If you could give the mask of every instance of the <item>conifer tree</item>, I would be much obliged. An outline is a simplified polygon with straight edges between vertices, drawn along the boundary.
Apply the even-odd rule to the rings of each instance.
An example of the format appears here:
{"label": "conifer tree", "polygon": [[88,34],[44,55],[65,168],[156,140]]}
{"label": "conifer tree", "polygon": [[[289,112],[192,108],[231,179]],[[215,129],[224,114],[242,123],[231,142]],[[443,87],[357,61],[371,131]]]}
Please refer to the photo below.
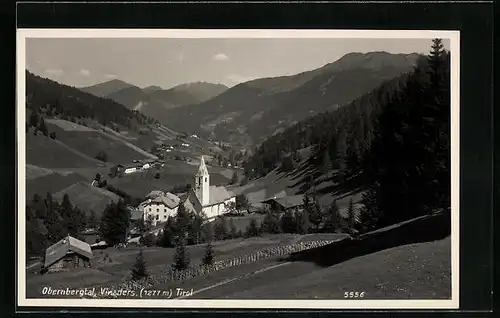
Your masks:
{"label": "conifer tree", "polygon": [[41,132],[46,136],[48,136],[48,130],[45,122],[43,116],[41,116],[40,119],[39,127],[38,127]]}
{"label": "conifer tree", "polygon": [[324,231],[331,233],[335,232],[339,227],[340,229],[340,217],[338,205],[337,206],[336,200],[333,200],[325,215],[324,222]]}
{"label": "conifer tree", "polygon": [[189,265],[190,261],[189,254],[186,247],[184,238],[180,238],[178,244],[176,245],[176,249],[174,257],[174,262],[173,267],[174,269],[179,271],[187,269]]}
{"label": "conifer tree", "polygon": [[39,121],[39,116],[37,112],[38,111],[33,110],[31,113],[29,121],[29,124],[33,127],[38,127]]}
{"label": "conifer tree", "polygon": [[297,233],[301,234],[305,234],[309,233],[310,223],[310,218],[308,214],[308,211],[304,209],[303,211],[299,212],[297,212],[296,217],[296,219]]}
{"label": "conifer tree", "polygon": [[262,232],[266,233],[275,234],[279,233],[281,232],[280,223],[279,219],[270,211],[268,211],[265,216],[262,222],[261,226]]}
{"label": "conifer tree", "polygon": [[238,231],[234,223],[233,219],[230,219],[229,223],[230,231],[230,237],[233,238],[237,238],[238,236]]}
{"label": "conifer tree", "polygon": [[202,260],[202,264],[205,265],[212,265],[214,262],[214,254],[213,247],[211,241],[208,241],[206,245],[205,253],[203,258]]}
{"label": "conifer tree", "polygon": [[260,230],[257,224],[257,222],[253,217],[247,227],[245,235],[248,237],[252,237],[259,236],[260,234]]}
{"label": "conifer tree", "polygon": [[170,215],[166,221],[159,241],[159,245],[162,247],[173,247],[174,245],[174,236],[176,231],[175,231],[173,219]]}
{"label": "conifer tree", "polygon": [[349,201],[347,211],[347,218],[349,230],[352,234],[356,227],[356,223],[357,225],[356,218],[356,213],[353,202],[352,197]]}
{"label": "conifer tree", "polygon": [[147,265],[145,260],[144,257],[142,249],[141,249],[136,257],[136,260],[133,267],[131,271],[132,279],[135,280],[139,280],[148,277],[149,275],[147,268]]}
{"label": "conifer tree", "polygon": [[112,202],[108,205],[102,215],[99,231],[103,239],[111,246],[121,243],[125,242],[126,238],[127,231],[129,227],[130,223],[130,214],[123,201],[124,200],[119,200],[118,203]]}
{"label": "conifer tree", "polygon": [[296,220],[293,214],[288,211],[282,215],[280,221],[282,232],[287,233],[296,233],[297,229],[297,225]]}

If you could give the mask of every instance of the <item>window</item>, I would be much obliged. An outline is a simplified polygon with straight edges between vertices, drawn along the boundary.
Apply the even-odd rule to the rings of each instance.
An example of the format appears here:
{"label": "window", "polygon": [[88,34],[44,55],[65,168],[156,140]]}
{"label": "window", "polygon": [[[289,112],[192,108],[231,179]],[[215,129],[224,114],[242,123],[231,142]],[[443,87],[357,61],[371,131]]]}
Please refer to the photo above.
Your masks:
{"label": "window", "polygon": [[159,212],[159,208],[158,209],[157,207],[156,212]]}
{"label": "window", "polygon": [[167,215],[164,215],[164,219],[167,219]]}
{"label": "window", "polygon": [[207,177],[205,177],[205,182],[207,182]]}
{"label": "window", "polygon": [[167,211],[166,207],[165,209],[164,207],[164,213],[168,212]]}
{"label": "window", "polygon": [[159,220],[159,214],[156,214],[156,220]]}
{"label": "window", "polygon": [[152,210],[152,208],[149,208],[149,212],[153,211]]}

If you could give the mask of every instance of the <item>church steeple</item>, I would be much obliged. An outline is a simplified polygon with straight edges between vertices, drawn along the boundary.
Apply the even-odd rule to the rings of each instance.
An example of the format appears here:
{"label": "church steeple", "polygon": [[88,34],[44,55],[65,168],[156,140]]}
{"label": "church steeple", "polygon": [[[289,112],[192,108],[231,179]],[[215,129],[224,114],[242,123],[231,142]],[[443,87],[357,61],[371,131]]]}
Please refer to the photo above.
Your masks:
{"label": "church steeple", "polygon": [[205,163],[203,156],[201,156],[201,160],[200,165],[197,172],[195,176],[195,191],[198,198],[202,205],[203,206],[208,205],[209,203],[209,176],[208,170]]}

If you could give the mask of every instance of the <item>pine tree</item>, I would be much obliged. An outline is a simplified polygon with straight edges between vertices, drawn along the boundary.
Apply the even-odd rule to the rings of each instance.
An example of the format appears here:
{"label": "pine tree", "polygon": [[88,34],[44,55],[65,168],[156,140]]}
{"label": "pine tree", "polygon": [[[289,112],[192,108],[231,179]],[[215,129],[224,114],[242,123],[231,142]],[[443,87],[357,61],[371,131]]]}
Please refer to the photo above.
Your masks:
{"label": "pine tree", "polygon": [[233,239],[238,237],[238,231],[234,223],[233,219],[230,219],[229,223],[230,231],[230,237],[233,238]]}
{"label": "pine tree", "polygon": [[214,262],[214,254],[213,247],[211,241],[210,241],[208,242],[207,242],[204,256],[202,260],[202,264],[205,265],[212,265]]}
{"label": "pine tree", "polygon": [[147,264],[144,258],[142,248],[136,257],[136,260],[134,266],[131,271],[132,279],[135,280],[139,280],[148,277],[149,275],[147,268]]}
{"label": "pine tree", "polygon": [[166,221],[159,241],[159,245],[162,247],[173,247],[174,245],[174,236],[176,232],[174,225],[173,219],[170,215]]}
{"label": "pine tree", "polygon": [[228,238],[229,231],[228,226],[228,222],[226,217],[222,217],[215,221],[214,228],[214,236],[216,240],[224,240]]}
{"label": "pine tree", "polygon": [[189,254],[186,247],[185,243],[185,239],[181,238],[180,238],[175,251],[173,268],[179,271],[187,269],[190,263]]}
{"label": "pine tree", "polygon": [[260,234],[260,230],[257,224],[257,222],[253,217],[247,227],[245,235],[248,237],[252,237],[259,236]]}
{"label": "pine tree", "polygon": [[38,127],[39,121],[39,116],[38,114],[34,109],[31,113],[29,121],[29,124],[33,127]]}
{"label": "pine tree", "polygon": [[352,235],[353,234],[356,228],[357,223],[356,220],[356,213],[353,202],[352,197],[349,201],[347,212],[347,218],[349,230],[350,231]]}
{"label": "pine tree", "polygon": [[295,218],[293,214],[287,211],[282,216],[280,220],[281,228],[284,233],[296,233],[297,227],[297,223]]}
{"label": "pine tree", "polygon": [[261,226],[262,232],[266,233],[275,234],[279,233],[281,232],[280,223],[279,219],[270,211],[268,211],[265,216],[262,222]]}
{"label": "pine tree", "polygon": [[297,233],[302,234],[308,234],[310,229],[310,217],[307,210],[303,210],[303,211],[297,213],[296,215],[296,219]]}
{"label": "pine tree", "polygon": [[323,217],[322,209],[320,204],[318,198],[314,196],[311,199],[308,195],[304,195],[304,209],[309,218],[309,222],[314,225],[314,229],[316,232],[319,228],[320,223],[321,224]]}
{"label": "pine tree", "polygon": [[119,243],[125,242],[126,238],[127,231],[129,227],[130,223],[130,214],[122,199],[117,203],[113,202],[108,205],[102,215],[101,221],[99,229],[101,236],[106,242],[108,245],[113,246]]}
{"label": "pine tree", "polygon": [[41,116],[40,119],[39,127],[38,127],[41,132],[46,136],[48,136],[48,130],[44,120],[43,116]]}
{"label": "pine tree", "polygon": [[323,155],[322,169],[324,173],[330,172],[333,168],[333,165],[332,160],[330,156],[330,153],[328,149],[325,149]]}
{"label": "pine tree", "polygon": [[240,194],[236,196],[235,200],[236,206],[236,210],[239,211],[245,210],[247,213],[250,206],[249,202],[247,198],[244,194]]}
{"label": "pine tree", "polygon": [[237,184],[238,180],[238,175],[236,171],[235,171],[232,176],[230,182],[231,185]]}
{"label": "pine tree", "polygon": [[336,202],[336,200],[333,200],[331,204],[326,213],[324,221],[324,231],[326,232],[333,233],[338,229],[339,229],[341,225],[340,222],[340,214],[338,206]]}

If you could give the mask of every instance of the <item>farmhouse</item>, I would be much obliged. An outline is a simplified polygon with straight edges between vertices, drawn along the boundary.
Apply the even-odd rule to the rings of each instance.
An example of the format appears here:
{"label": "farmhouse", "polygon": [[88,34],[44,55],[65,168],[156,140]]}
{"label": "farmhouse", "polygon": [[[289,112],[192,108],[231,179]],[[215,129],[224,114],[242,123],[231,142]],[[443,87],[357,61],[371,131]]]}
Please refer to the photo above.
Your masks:
{"label": "farmhouse", "polygon": [[144,221],[151,219],[153,227],[158,223],[165,222],[169,216],[174,216],[177,212],[180,201],[180,198],[173,194],[168,192],[163,194],[160,190],[161,193],[155,196],[155,195],[148,194],[147,200],[141,203],[138,208],[142,211]]}
{"label": "farmhouse", "polygon": [[190,190],[184,204],[186,210],[195,212],[199,214],[203,212],[209,219],[211,219],[219,215],[229,212],[228,204],[237,202],[235,194],[229,191],[224,186],[210,186],[210,177],[202,155],[199,168],[195,176],[195,187]]}
{"label": "farmhouse", "polygon": [[123,172],[124,174],[128,174],[133,173],[138,171],[143,167],[142,165],[137,163],[133,163],[133,164],[120,165],[122,164],[117,165],[117,168],[119,172]]}
{"label": "farmhouse", "polygon": [[43,268],[50,272],[62,271],[80,267],[91,267],[91,261],[93,258],[93,254],[90,245],[86,243],[68,235],[68,236],[62,239],[53,245],[46,249]]}
{"label": "farmhouse", "polygon": [[289,212],[297,212],[303,209],[304,205],[304,195],[295,195],[293,196],[276,196],[272,198],[267,199],[261,202],[268,206],[271,211],[275,211],[280,213]]}

